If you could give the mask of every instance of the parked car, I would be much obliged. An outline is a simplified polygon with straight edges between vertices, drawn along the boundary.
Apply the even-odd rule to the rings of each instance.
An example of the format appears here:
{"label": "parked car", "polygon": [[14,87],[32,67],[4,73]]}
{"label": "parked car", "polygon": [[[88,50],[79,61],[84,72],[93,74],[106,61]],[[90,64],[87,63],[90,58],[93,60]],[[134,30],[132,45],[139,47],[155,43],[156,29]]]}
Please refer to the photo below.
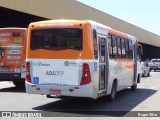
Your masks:
{"label": "parked car", "polygon": [[146,76],[150,76],[150,68],[146,62],[141,62],[142,68],[142,77]]}
{"label": "parked car", "polygon": [[152,59],[150,63],[149,64],[150,70],[155,70],[153,71],[160,70],[160,59]]}

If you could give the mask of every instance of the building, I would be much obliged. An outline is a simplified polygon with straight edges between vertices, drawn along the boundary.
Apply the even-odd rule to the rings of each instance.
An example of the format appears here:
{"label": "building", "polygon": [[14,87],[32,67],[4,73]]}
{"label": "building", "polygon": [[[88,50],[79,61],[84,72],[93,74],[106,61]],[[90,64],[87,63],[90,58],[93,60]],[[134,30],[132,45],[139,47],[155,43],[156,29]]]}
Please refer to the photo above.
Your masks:
{"label": "building", "polygon": [[29,23],[31,22],[44,20],[51,19],[69,19],[88,20],[93,20],[111,27],[115,29],[132,35],[136,37],[143,46],[144,53],[142,57],[143,60],[148,59],[156,58],[160,58],[160,36],[143,29],[138,27],[119,19],[108,14],[93,8],[79,2],[75,0],[0,0],[0,27],[28,27]]}

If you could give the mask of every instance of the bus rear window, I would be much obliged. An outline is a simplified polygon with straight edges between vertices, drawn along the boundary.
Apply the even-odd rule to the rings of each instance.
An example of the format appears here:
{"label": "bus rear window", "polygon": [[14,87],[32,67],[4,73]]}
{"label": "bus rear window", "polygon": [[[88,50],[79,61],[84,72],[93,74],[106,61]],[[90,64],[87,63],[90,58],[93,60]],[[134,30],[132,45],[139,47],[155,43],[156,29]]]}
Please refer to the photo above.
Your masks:
{"label": "bus rear window", "polygon": [[31,50],[44,49],[67,49],[82,50],[82,29],[74,28],[54,28],[50,29],[44,29],[32,30],[31,33]]}

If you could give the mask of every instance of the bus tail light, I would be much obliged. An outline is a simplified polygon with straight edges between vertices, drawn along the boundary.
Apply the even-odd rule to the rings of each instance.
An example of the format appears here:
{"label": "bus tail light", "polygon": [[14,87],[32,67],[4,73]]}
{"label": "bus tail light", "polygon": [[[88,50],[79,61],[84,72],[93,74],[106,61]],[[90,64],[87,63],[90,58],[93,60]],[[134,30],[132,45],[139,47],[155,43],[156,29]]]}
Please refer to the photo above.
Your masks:
{"label": "bus tail light", "polygon": [[84,85],[90,83],[91,81],[90,69],[88,64],[84,63],[82,69],[82,77],[80,85]]}
{"label": "bus tail light", "polygon": [[30,83],[31,83],[30,68],[30,62],[26,62],[26,81]]}

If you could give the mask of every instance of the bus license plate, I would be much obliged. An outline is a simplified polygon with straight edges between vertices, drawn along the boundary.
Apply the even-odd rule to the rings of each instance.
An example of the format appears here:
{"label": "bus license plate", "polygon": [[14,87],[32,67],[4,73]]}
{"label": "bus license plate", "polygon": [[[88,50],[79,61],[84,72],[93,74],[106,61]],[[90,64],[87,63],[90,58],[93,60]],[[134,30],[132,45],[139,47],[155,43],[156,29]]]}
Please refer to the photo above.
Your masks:
{"label": "bus license plate", "polygon": [[61,94],[61,90],[51,89],[50,92],[50,94],[58,95]]}

